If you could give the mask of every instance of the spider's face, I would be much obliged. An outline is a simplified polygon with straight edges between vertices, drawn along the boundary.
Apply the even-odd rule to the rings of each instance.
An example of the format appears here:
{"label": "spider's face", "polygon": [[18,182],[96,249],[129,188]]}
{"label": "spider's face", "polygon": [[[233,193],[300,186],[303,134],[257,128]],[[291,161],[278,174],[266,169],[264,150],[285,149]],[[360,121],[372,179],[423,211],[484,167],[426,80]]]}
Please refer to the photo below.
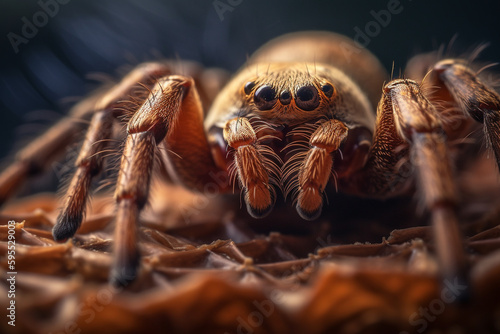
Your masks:
{"label": "spider's face", "polygon": [[241,81],[239,92],[245,107],[249,115],[256,115],[263,119],[271,120],[275,123],[292,125],[324,116],[330,112],[337,98],[337,89],[321,70],[313,64],[292,64],[280,63],[271,65],[268,69],[259,68],[255,68],[257,75],[248,76]]}
{"label": "spider's face", "polygon": [[223,131],[226,127],[228,119],[247,118],[252,126],[259,144],[267,146],[274,154],[280,166],[285,164],[283,175],[287,175],[288,168],[304,147],[300,146],[304,141],[309,142],[320,123],[330,120],[336,120],[348,131],[347,135],[335,134],[342,138],[340,149],[341,153],[335,153],[335,169],[338,175],[342,177],[352,174],[364,165],[371,143],[374,124],[374,112],[366,98],[357,86],[341,71],[333,67],[322,64],[296,62],[294,63],[263,63],[248,65],[225,87],[215,101],[206,119],[206,124],[214,150],[217,154],[218,165],[225,169],[232,164],[231,156],[227,155],[228,144],[223,138]]}

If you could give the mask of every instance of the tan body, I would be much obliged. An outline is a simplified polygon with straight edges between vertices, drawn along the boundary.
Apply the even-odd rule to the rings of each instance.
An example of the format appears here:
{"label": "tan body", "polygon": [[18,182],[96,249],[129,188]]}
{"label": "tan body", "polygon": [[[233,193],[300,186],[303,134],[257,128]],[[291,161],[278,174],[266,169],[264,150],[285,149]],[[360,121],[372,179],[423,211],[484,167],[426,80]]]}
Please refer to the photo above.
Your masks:
{"label": "tan body", "polygon": [[[280,37],[261,48],[224,88],[220,89],[223,78],[209,71],[189,70],[181,74],[179,68],[167,63],[143,64],[126,76],[120,84],[76,107],[74,113],[80,115],[93,115],[87,135],[75,165],[77,169],[65,196],[63,207],[53,231],[55,240],[65,240],[75,234],[82,220],[92,177],[100,172],[108,141],[112,135],[111,125],[117,119],[127,123],[127,134],[115,194],[117,208],[115,240],[115,261],[111,279],[116,284],[125,284],[135,277],[140,258],[136,240],[136,227],[139,215],[147,201],[157,146],[163,146],[162,166],[171,178],[194,190],[204,191],[207,185],[217,184],[221,191],[229,192],[237,185],[244,194],[248,212],[255,217],[262,217],[271,211],[276,200],[288,197],[302,218],[310,220],[319,216],[323,203],[323,193],[328,182],[337,181],[339,191],[375,198],[398,196],[411,181],[415,183],[430,214],[443,275],[463,277],[466,267],[455,215],[457,199],[447,141],[459,138],[464,134],[453,126],[450,117],[459,118],[467,125],[473,119],[484,126],[485,139],[500,165],[500,98],[496,92],[483,83],[462,60],[452,59],[429,62],[429,57],[416,58],[407,69],[414,79],[395,79],[382,86],[388,75],[374,56],[345,37],[327,32],[306,32]],[[48,166],[44,156],[53,156],[55,138],[67,138],[78,125],[70,120],[65,120],[20,154],[18,160],[0,175],[0,196],[6,199],[19,182],[37,168]],[[435,94],[426,94],[420,82],[426,74],[429,85],[437,88]],[[415,172],[402,174],[398,171],[402,161],[409,161]],[[230,177],[232,185],[213,182],[220,173]],[[460,113],[447,113],[450,106],[461,109]],[[120,102],[130,96],[134,99],[127,103]],[[206,117],[203,108],[211,105]]]}
{"label": "tan body", "polygon": [[[359,119],[372,129],[374,128],[374,118],[376,106],[380,98],[381,87],[384,81],[388,79],[388,74],[375,56],[366,49],[360,48],[351,40],[342,35],[326,32],[318,32],[310,33],[306,32],[286,35],[278,38],[266,44],[257,51],[253,55],[217,97],[209,111],[205,123],[206,130],[235,113],[245,101],[245,97],[241,89],[246,83],[260,78],[261,82],[267,81],[281,89],[286,87],[292,91],[301,85],[303,81],[312,80],[317,82],[322,79],[331,81],[338,90],[345,94],[345,108],[353,107],[354,113],[368,117],[368,120]],[[295,113],[290,119],[294,121],[301,117]],[[231,108],[236,110],[231,114]],[[269,115],[279,122],[274,116]]]}

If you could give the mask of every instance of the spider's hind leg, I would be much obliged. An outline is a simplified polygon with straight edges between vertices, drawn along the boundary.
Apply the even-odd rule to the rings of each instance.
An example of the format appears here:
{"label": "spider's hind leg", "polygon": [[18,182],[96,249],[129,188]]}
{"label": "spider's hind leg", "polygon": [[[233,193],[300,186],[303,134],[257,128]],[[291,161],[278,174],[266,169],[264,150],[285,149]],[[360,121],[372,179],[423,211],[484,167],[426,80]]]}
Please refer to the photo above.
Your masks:
{"label": "spider's hind leg", "polygon": [[[493,151],[497,165],[500,169],[500,95],[483,81],[477,72],[462,59],[445,59],[439,60],[436,52],[414,56],[408,63],[405,72],[411,79],[418,80],[425,79],[423,84],[427,87],[431,87],[432,92],[426,96],[435,103],[451,107],[439,111],[450,142],[456,139],[463,140],[479,123],[483,124],[484,140],[488,149]],[[487,65],[483,69],[491,66]]]}
{"label": "spider's hind leg", "polygon": [[101,94],[97,93],[81,101],[72,107],[70,111],[69,116],[62,119],[26,146],[15,156],[14,161],[9,164],[0,174],[0,206],[7,202],[26,181],[48,169],[51,165],[64,151],[67,145],[77,140],[77,135],[84,129],[86,124],[91,117],[94,105],[101,96]]}
{"label": "spider's hind leg", "polygon": [[124,100],[128,101],[132,97],[140,99],[144,99],[150,86],[160,77],[170,73],[169,67],[159,63],[145,63],[138,66],[121,80],[121,82],[114,86],[99,98],[92,107],[93,115],[89,128],[75,164],[76,169],[65,195],[63,206],[53,230],[54,240],[63,241],[73,236],[81,225],[89,195],[92,180],[102,169],[103,156],[107,154],[106,149],[112,134],[112,127],[115,119],[123,114],[124,110],[131,109]]}
{"label": "spider's hind leg", "polygon": [[460,60],[450,59],[446,59],[437,63],[433,68],[437,75],[438,84],[445,87],[455,102],[460,106],[464,113],[469,115],[475,120],[483,124],[484,128],[484,137],[488,148],[493,151],[497,164],[500,169],[500,97],[497,92],[483,83],[472,69],[465,65]]}

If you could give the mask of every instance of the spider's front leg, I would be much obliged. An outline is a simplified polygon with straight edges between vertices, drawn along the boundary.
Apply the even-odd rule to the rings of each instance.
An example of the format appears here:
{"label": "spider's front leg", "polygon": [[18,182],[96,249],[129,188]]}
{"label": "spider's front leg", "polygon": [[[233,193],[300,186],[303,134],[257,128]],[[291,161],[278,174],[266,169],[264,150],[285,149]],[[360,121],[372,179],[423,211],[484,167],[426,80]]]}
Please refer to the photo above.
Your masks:
{"label": "spider's front leg", "polygon": [[177,178],[186,186],[193,189],[201,189],[209,180],[211,173],[218,170],[213,160],[203,126],[203,114],[200,100],[192,79],[182,76],[172,75],[160,79],[152,90],[151,94],[130,120],[127,127],[127,137],[120,168],[115,195],[117,207],[114,249],[114,262],[110,278],[111,282],[116,285],[125,285],[135,278],[140,257],[136,238],[139,215],[147,201],[153,168],[156,146],[164,141],[167,148],[167,158]]}
{"label": "spider's front leg", "polygon": [[446,278],[457,279],[464,279],[467,264],[465,260],[464,251],[455,211],[457,200],[454,180],[444,131],[437,110],[423,94],[418,84],[414,80],[393,80],[384,87],[383,94],[377,110],[377,121],[373,144],[368,162],[356,177],[358,189],[366,189],[373,197],[390,197],[404,189],[410,175],[398,175],[398,164],[409,152],[410,162],[415,171],[417,188],[421,194],[426,208],[430,211],[435,242],[442,275]]}

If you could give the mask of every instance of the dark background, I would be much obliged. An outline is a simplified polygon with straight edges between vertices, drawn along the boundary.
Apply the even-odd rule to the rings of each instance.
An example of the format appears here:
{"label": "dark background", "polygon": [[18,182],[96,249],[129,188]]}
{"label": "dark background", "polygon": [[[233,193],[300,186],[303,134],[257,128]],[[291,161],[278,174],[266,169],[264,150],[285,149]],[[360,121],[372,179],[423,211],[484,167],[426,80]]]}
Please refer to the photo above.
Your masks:
{"label": "dark background", "polygon": [[[4,163],[12,158],[14,150],[42,131],[65,113],[74,101],[99,85],[96,81],[89,79],[89,75],[95,73],[116,74],[116,69],[125,64],[133,64],[161,56],[197,60],[208,66],[217,66],[233,71],[242,65],[248,55],[264,42],[283,33],[300,30],[320,29],[334,31],[354,38],[356,26],[364,31],[366,23],[375,20],[370,12],[386,9],[389,1],[321,1],[221,0],[222,3],[239,3],[224,13],[222,21],[215,9],[213,0],[202,1],[120,0],[69,0],[68,4],[60,5],[58,13],[48,21],[28,43],[19,45],[19,52],[15,53],[8,39],[9,31],[21,36],[24,16],[33,23],[33,16],[42,9],[36,0],[2,0],[0,6],[0,114],[0,158]],[[397,72],[414,53],[437,49],[441,43],[448,43],[456,33],[458,38],[453,49],[457,54],[471,50],[482,42],[490,42],[491,46],[482,53],[481,59],[492,62],[500,61],[499,1],[433,1],[401,0],[402,12],[391,17],[391,22],[371,39],[367,47],[377,55],[389,70],[394,60]],[[40,0],[46,4],[51,0]]]}

